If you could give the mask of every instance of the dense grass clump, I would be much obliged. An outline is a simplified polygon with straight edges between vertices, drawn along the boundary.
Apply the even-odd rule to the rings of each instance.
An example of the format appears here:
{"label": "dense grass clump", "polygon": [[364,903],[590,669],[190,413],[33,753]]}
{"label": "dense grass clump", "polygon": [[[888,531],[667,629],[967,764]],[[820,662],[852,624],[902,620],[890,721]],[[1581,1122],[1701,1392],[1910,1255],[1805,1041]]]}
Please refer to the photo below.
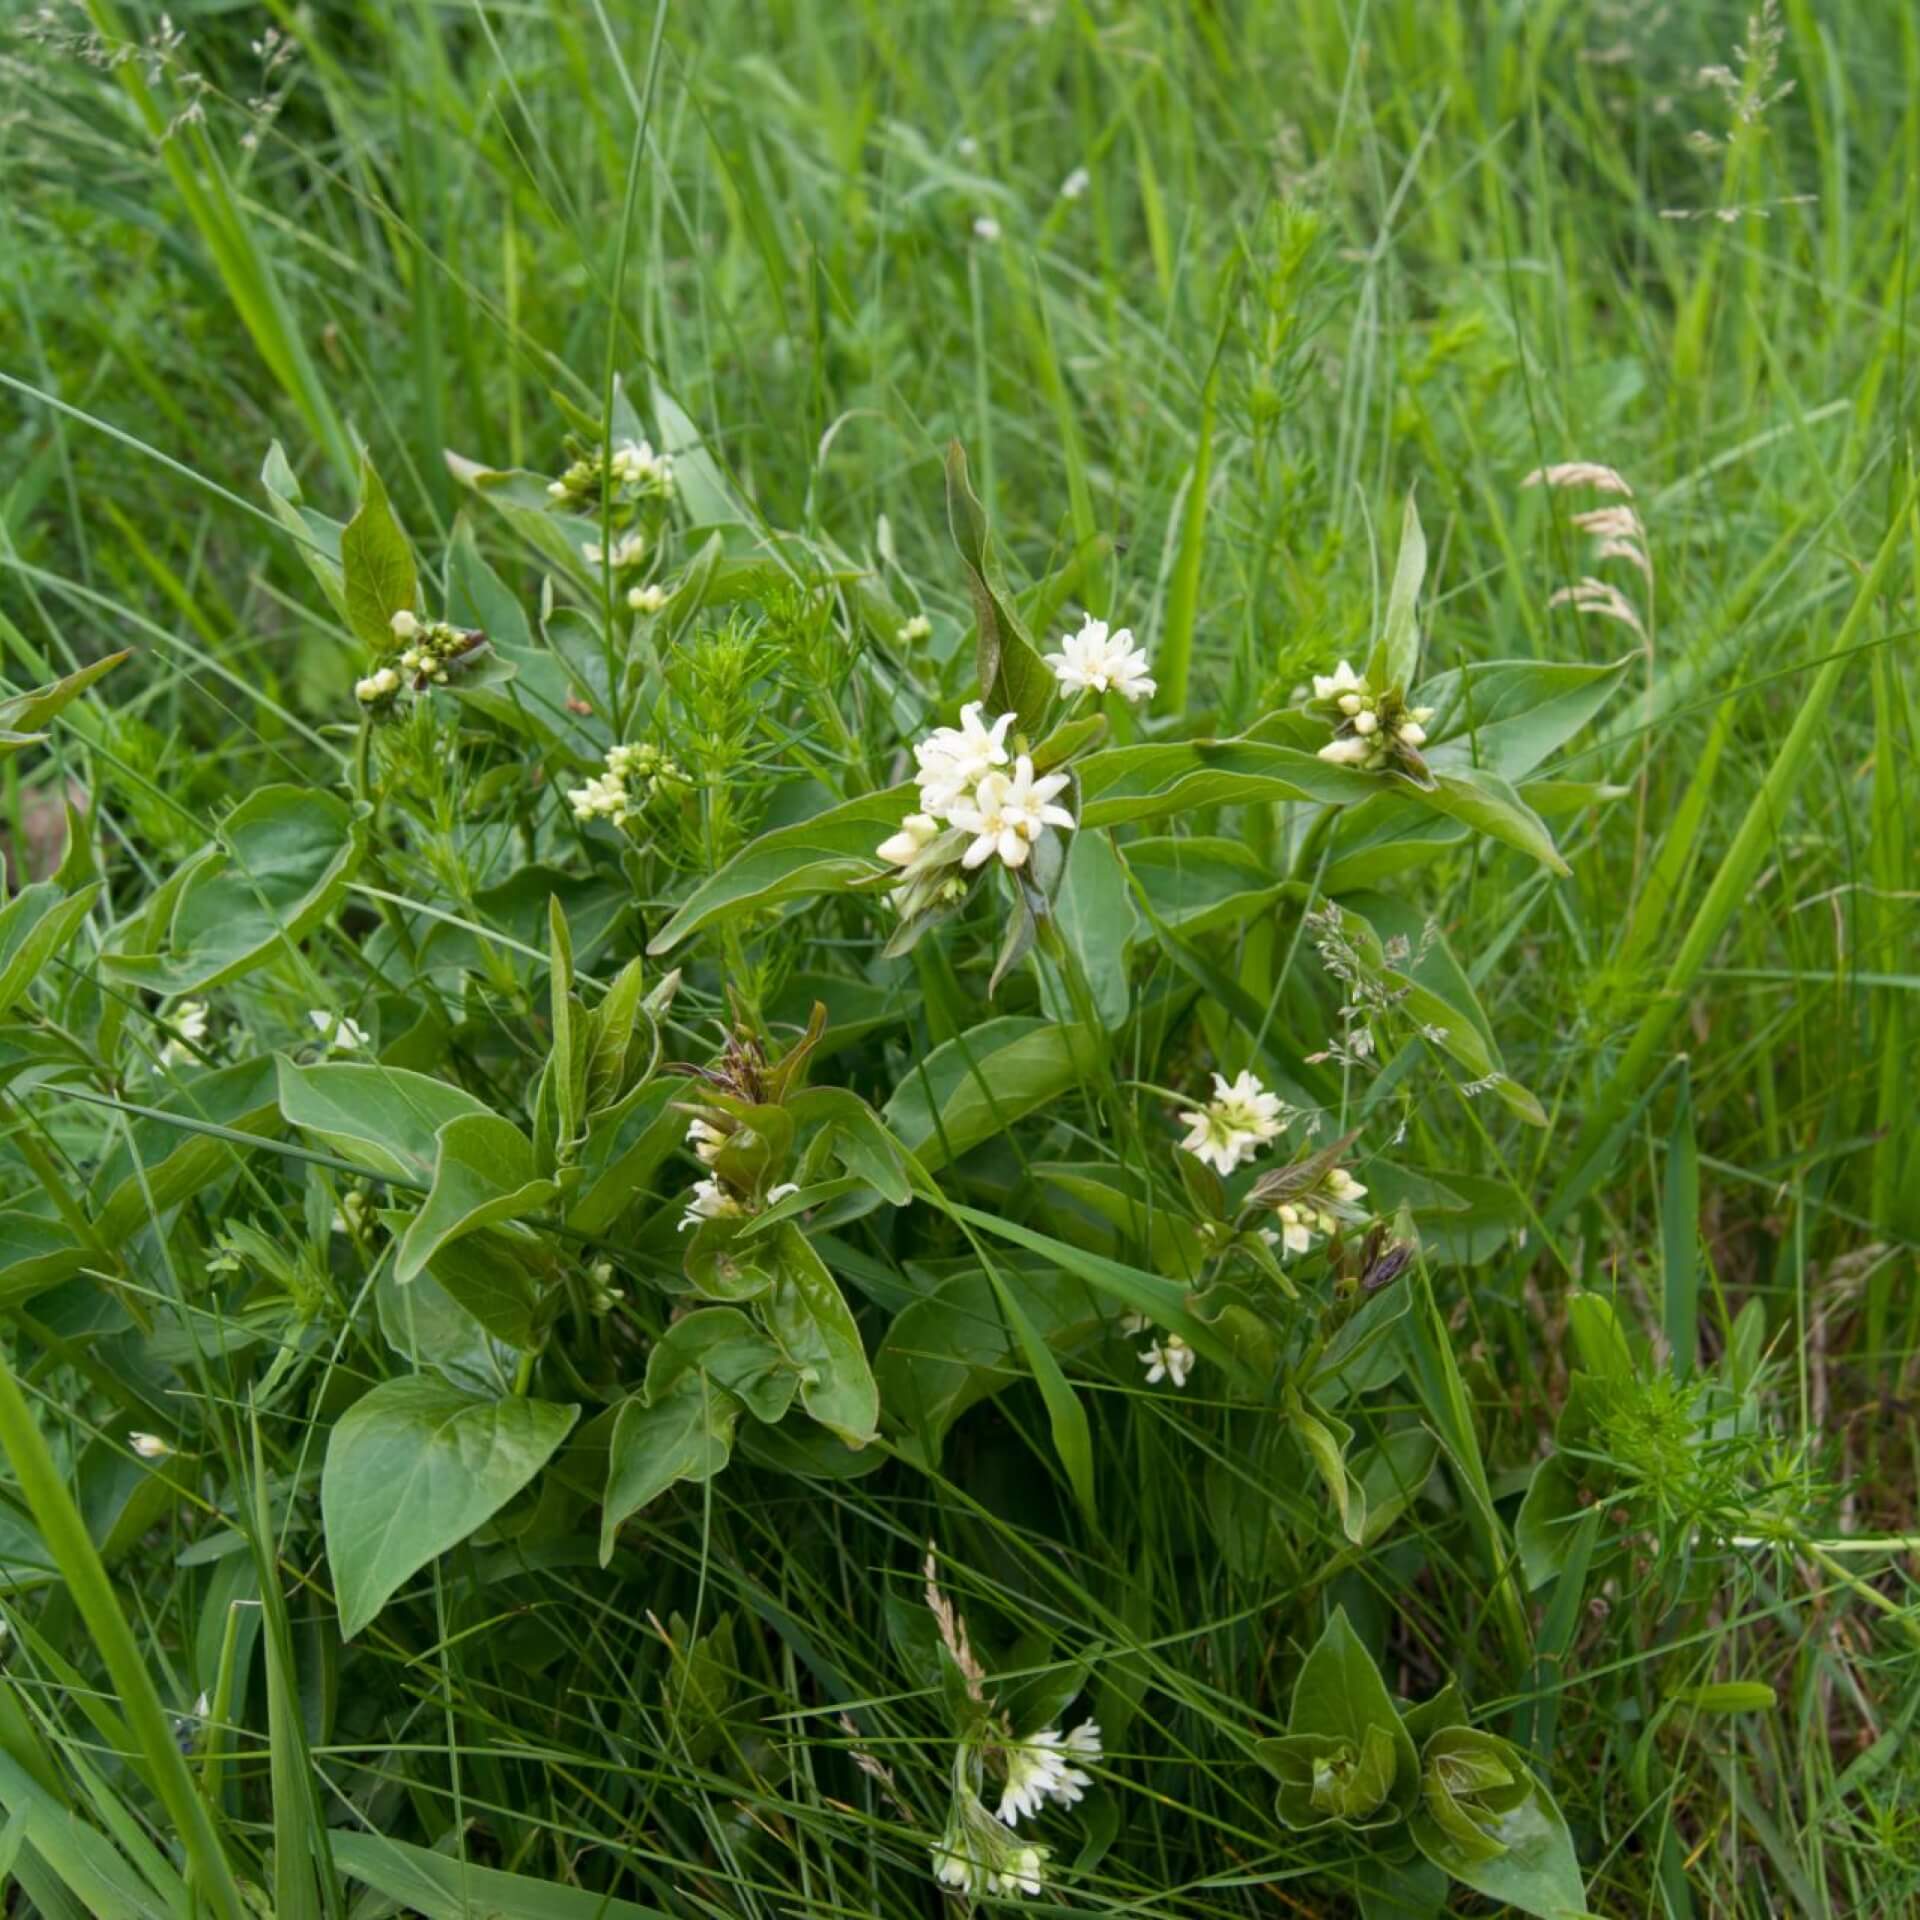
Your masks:
{"label": "dense grass clump", "polygon": [[1188,1915],[1863,1915],[1920,1906],[1915,1056],[1915,197],[1920,194],[1920,16],[1877,0],[1101,7],[175,5],[76,0],[18,14],[0,42],[0,808],[9,884],[0,913],[0,1869],[16,1910],[44,1914],[911,1915],[976,1904]]}

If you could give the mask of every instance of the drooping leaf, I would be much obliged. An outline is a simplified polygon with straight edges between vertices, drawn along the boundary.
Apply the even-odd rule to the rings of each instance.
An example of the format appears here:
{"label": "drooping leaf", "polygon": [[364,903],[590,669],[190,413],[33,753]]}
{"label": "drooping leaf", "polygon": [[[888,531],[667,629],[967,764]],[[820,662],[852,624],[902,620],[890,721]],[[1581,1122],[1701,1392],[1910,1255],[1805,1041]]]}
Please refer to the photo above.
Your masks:
{"label": "drooping leaf", "polygon": [[69,704],[130,656],[125,649],[81,668],[37,689],[0,698],[0,758],[45,741],[47,725]]}
{"label": "drooping leaf", "polygon": [[956,439],[946,452],[947,505],[951,534],[965,567],[976,620],[976,664],[979,693],[990,717],[1009,711],[1017,716],[1016,731],[1038,739],[1055,695],[1054,677],[1028,636],[1002,576],[983,507],[971,489],[964,449]]}
{"label": "drooping leaf", "polygon": [[1434,708],[1434,717],[1425,726],[1431,744],[1423,753],[1435,773],[1479,766],[1509,781],[1521,781],[1592,720],[1615,694],[1640,655],[1633,654],[1610,664],[1514,660],[1472,663],[1432,677],[1413,696],[1414,703]]}
{"label": "drooping leaf", "polygon": [[413,1574],[473,1532],[532,1480],[573,1426],[579,1408],[514,1397],[493,1401],[474,1398],[435,1378],[404,1376],[381,1383],[355,1403],[337,1423],[329,1440],[321,1488],[326,1545],[345,1639],[358,1634]]}
{"label": "drooping leaf", "polygon": [[446,1122],[465,1116],[493,1117],[486,1105],[460,1088],[421,1074],[373,1063],[324,1062],[304,1067],[281,1055],[278,1065],[278,1098],[283,1118],[361,1166],[425,1187],[430,1185],[439,1154],[439,1131]]}

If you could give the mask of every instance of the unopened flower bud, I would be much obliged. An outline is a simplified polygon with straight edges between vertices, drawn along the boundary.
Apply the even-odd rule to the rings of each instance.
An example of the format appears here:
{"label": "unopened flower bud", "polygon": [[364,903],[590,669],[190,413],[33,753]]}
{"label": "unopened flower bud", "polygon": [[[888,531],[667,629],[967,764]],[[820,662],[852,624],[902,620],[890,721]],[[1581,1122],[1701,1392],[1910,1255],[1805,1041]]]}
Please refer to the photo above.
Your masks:
{"label": "unopened flower bud", "polygon": [[390,627],[396,639],[406,642],[417,638],[421,631],[421,622],[410,610],[400,609],[393,614],[390,621]]}

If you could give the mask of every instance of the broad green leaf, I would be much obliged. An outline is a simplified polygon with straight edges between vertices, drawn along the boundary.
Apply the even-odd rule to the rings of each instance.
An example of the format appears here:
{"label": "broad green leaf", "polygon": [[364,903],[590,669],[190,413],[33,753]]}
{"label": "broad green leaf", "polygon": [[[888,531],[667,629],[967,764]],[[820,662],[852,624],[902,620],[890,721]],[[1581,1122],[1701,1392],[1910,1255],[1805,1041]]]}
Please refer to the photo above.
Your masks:
{"label": "broad green leaf", "polygon": [[667,1920],[662,1909],[640,1905],[585,1888],[472,1864],[444,1853],[387,1838],[379,1833],[330,1828],[326,1841],[340,1870],[401,1908],[433,1920],[605,1920]]}
{"label": "broad green leaf", "polygon": [[351,628],[341,558],[342,524],[305,505],[302,490],[279,442],[271,443],[260,474],[273,514],[292,534],[301,557],[343,624]]}
{"label": "broad green leaf", "polygon": [[1417,616],[1419,595],[1426,575],[1427,548],[1415,497],[1410,491],[1405,504],[1396,568],[1383,624],[1367,662],[1366,679],[1377,690],[1395,688],[1406,691],[1417,670],[1420,645]]}
{"label": "broad green leaf", "polygon": [[[1510,1744],[1467,1728],[1450,1728],[1432,1736],[1423,1757],[1423,1795],[1409,1826],[1420,1853],[1449,1875],[1490,1898],[1546,1920],[1574,1920],[1587,1912],[1585,1887],[1570,1834],[1554,1800]],[[1449,1762],[1455,1771],[1451,1786],[1435,1777]]]}
{"label": "broad green leaf", "polygon": [[1366,1512],[1361,1544],[1368,1547],[1384,1536],[1425,1485],[1438,1458],[1438,1441],[1422,1427],[1395,1429],[1378,1445],[1353,1456],[1350,1468],[1366,1497]]}
{"label": "broad green leaf", "polygon": [[1348,1467],[1346,1456],[1352,1440],[1352,1429],[1335,1417],[1317,1412],[1294,1395],[1289,1397],[1287,1416],[1289,1426],[1302,1445],[1329,1494],[1343,1532],[1349,1541],[1359,1545],[1366,1535],[1367,1506],[1364,1488]]}
{"label": "broad green leaf", "polygon": [[[1129,959],[1137,922],[1124,867],[1104,834],[1094,833],[1072,834],[1060,886],[1053,903],[1054,920],[1065,946],[1079,966],[1100,1025],[1111,1033],[1126,1022],[1131,1003]],[[1041,963],[1043,1004],[1056,1019],[1071,1023],[1078,1012],[1049,963]]]}
{"label": "broad green leaf", "polygon": [[439,1130],[447,1121],[464,1116],[492,1117],[489,1108],[462,1089],[422,1074],[376,1064],[326,1062],[304,1067],[280,1055],[278,1066],[278,1096],[282,1117],[354,1162],[404,1182],[430,1187],[439,1154]]}
{"label": "broad green leaf", "polygon": [[[124,925],[115,947],[102,958],[112,973],[169,996],[205,991],[284,956],[333,910],[363,852],[364,828],[350,807],[335,796],[307,787],[273,786],[256,791],[227,818],[215,843],[203,851],[179,893],[168,926],[152,927],[142,915]],[[126,939],[154,938],[153,950],[127,951]]]}
{"label": "broad green leaf", "polygon": [[1418,795],[1421,804],[1523,852],[1560,875],[1569,872],[1543,822],[1512,787],[1498,775],[1474,767],[1455,772],[1434,772],[1435,786],[1429,790],[1416,788],[1409,782],[1398,783],[1396,790]]}
{"label": "broad green leaf", "polygon": [[1075,1086],[1092,1069],[1094,1041],[1081,1029],[1020,1016],[1005,1016],[984,1022],[942,1045],[909,1070],[883,1111],[882,1118],[893,1136],[931,1172]]}
{"label": "broad green leaf", "polygon": [[94,662],[42,687],[23,693],[0,697],[0,758],[45,741],[45,728],[62,709],[130,656],[125,649]]}
{"label": "broad green leaf", "polygon": [[1135,839],[1122,848],[1127,869],[1145,894],[1153,914],[1169,928],[1195,935],[1245,921],[1271,904],[1285,883],[1239,840],[1213,837]]}
{"label": "broad green leaf", "polygon": [[328,1445],[321,1490],[325,1536],[344,1638],[354,1637],[414,1573],[477,1529],[532,1480],[573,1426],[579,1408],[519,1398],[486,1402],[424,1375],[384,1381],[355,1403],[335,1426]]}
{"label": "broad green leaf", "polygon": [[393,650],[392,616],[400,610],[415,611],[418,595],[418,575],[411,549],[394,516],[383,485],[369,457],[363,454],[361,468],[361,498],[359,507],[341,534],[341,560],[348,620],[354,632],[373,653],[381,657]]}
{"label": "broad green leaf", "polygon": [[1337,1607],[1318,1641],[1308,1655],[1295,1684],[1286,1737],[1259,1743],[1259,1755],[1281,1778],[1276,1810],[1286,1824],[1302,1831],[1335,1820],[1351,1826],[1378,1825],[1398,1818],[1411,1808],[1419,1792],[1419,1759],[1373,1659],[1348,1622],[1344,1609]]}
{"label": "broad green leaf", "polygon": [[1420,688],[1413,702],[1435,710],[1425,729],[1432,744],[1422,752],[1435,772],[1479,766],[1513,782],[1525,778],[1584,727],[1616,693],[1640,654],[1605,665],[1517,660],[1475,663],[1436,675]]}
{"label": "broad green leaf", "polygon": [[1578,1483],[1557,1453],[1537,1464],[1515,1519],[1514,1536],[1529,1590],[1538,1588],[1554,1577],[1565,1564],[1575,1542],[1578,1524],[1586,1511],[1580,1500]]}
{"label": "broad green leaf", "polygon": [[583,588],[591,589],[596,585],[582,558],[582,542],[598,540],[602,530],[597,522],[580,515],[556,512],[547,493],[547,477],[521,470],[494,470],[448,450],[443,457],[452,476],[486,502],[548,565]]}
{"label": "broad green leaf", "polygon": [[1379,790],[1378,776],[1324,763],[1314,752],[1257,738],[1129,745],[1096,752],[1079,763],[1082,828],[1142,823],[1204,807],[1247,802],[1317,801],[1340,806],[1362,800]]}
{"label": "broad green leaf", "polygon": [[883,871],[874,850],[918,804],[918,787],[905,783],[828,809],[805,820],[762,834],[694,890],[649,942],[648,953],[662,955],[705,926],[788,899],[840,888]]}
{"label": "broad green leaf", "polygon": [[1008,592],[995,552],[984,510],[970,487],[965,451],[957,439],[949,444],[945,458],[949,530],[965,567],[976,620],[976,670],[980,696],[990,718],[1009,711],[1017,715],[1016,731],[1038,740],[1055,695],[1054,677],[1028,636]]}
{"label": "broad green leaf", "polygon": [[864,1447],[875,1436],[879,1410],[878,1392],[858,1327],[838,1285],[816,1251],[797,1227],[787,1223],[774,1232],[779,1277],[765,1310],[770,1331],[800,1374],[800,1398],[808,1414],[854,1448]]}
{"label": "broad green leaf", "polygon": [[18,1209],[0,1210],[0,1307],[23,1303],[45,1289],[68,1278],[95,1257],[61,1221]]}
{"label": "broad green leaf", "polygon": [[740,1309],[725,1305],[700,1308],[671,1323],[649,1353],[644,1394],[650,1404],[657,1404],[690,1374],[702,1374],[733,1394],[758,1421],[771,1424],[785,1417],[801,1381],[774,1341]]}
{"label": "broad green leaf", "polygon": [[[936,1466],[946,1433],[965,1410],[1022,1379],[1027,1372],[987,1274],[976,1269],[954,1275],[897,1315],[875,1357],[874,1369],[889,1421],[903,1423],[916,1440],[925,1466]],[[1103,1335],[1112,1317],[1084,1282],[1068,1273],[1022,1271],[1016,1279],[1030,1324],[1055,1352],[1069,1352]]]}
{"label": "broad green leaf", "polygon": [[468,1113],[444,1121],[436,1131],[437,1144],[431,1191],[402,1238],[395,1257],[396,1278],[404,1284],[429,1265],[448,1243],[462,1236],[541,1210],[558,1196],[554,1182],[536,1175],[532,1145],[513,1123],[490,1112]]}
{"label": "broad green leaf", "polygon": [[55,881],[43,881],[25,886],[0,912],[0,1014],[14,1007],[44,970],[62,955],[102,889],[96,880],[67,898]]}
{"label": "broad green leaf", "polygon": [[91,1219],[103,1243],[120,1245],[156,1215],[166,1212],[235,1169],[247,1151],[241,1143],[192,1130],[195,1121],[232,1132],[270,1137],[279,1132],[273,1060],[257,1059],[196,1073],[169,1091],[158,1101],[156,1115],[137,1118],[104,1160],[92,1186]]}
{"label": "broad green leaf", "polygon": [[621,1403],[610,1441],[599,1550],[601,1565],[610,1562],[621,1524],[680,1481],[703,1481],[722,1471],[730,1461],[733,1433],[742,1409],[739,1401],[707,1373],[690,1369],[652,1403],[637,1395]]}

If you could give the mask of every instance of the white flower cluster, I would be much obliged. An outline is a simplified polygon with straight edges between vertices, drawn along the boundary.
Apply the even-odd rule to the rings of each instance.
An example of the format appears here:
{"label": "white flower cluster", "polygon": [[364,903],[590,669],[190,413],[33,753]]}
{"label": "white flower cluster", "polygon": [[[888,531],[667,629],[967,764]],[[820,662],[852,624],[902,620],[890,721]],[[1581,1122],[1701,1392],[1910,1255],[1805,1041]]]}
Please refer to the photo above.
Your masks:
{"label": "white flower cluster", "polygon": [[710,1220],[745,1217],[774,1205],[800,1188],[792,1182],[778,1184],[767,1192],[762,1208],[754,1206],[733,1193],[718,1177],[708,1177],[696,1181],[678,1230],[685,1231],[696,1228]]}
{"label": "white flower cluster", "polygon": [[377,708],[392,700],[406,685],[418,692],[448,683],[451,669],[486,644],[483,631],[457,627],[447,622],[424,622],[410,610],[402,608],[391,615],[390,629],[402,649],[394,659],[356,682],[355,698],[363,708]]}
{"label": "white flower cluster", "polygon": [[204,1002],[181,1000],[171,1008],[168,1016],[176,1037],[166,1041],[159,1050],[159,1064],[164,1067],[192,1063],[196,1057],[194,1048],[204,1045],[208,1037],[210,1025],[209,1009]]}
{"label": "white flower cluster", "polygon": [[572,462],[561,477],[548,484],[548,496],[559,504],[572,506],[600,499],[603,480],[628,499],[672,499],[677,487],[670,455],[657,451],[644,439],[623,441],[603,457],[598,448]]}
{"label": "white flower cluster", "polygon": [[1121,1323],[1124,1331],[1131,1335],[1154,1331],[1156,1337],[1137,1355],[1146,1370],[1146,1383],[1152,1386],[1168,1379],[1176,1389],[1183,1388],[1197,1360],[1197,1354],[1179,1334],[1154,1329],[1153,1324],[1146,1316],[1137,1313],[1126,1315]]}
{"label": "white flower cluster", "polygon": [[910,646],[923,642],[931,637],[933,630],[931,619],[923,613],[914,613],[896,631],[896,639],[902,646]]}
{"label": "white flower cluster", "polygon": [[584,786],[569,790],[567,796],[576,819],[584,823],[603,818],[621,826],[638,817],[666,784],[685,784],[686,776],[679,766],[650,743],[612,746],[605,756],[605,771],[590,778]]}
{"label": "white flower cluster", "polygon": [[989,726],[983,722],[981,702],[964,707],[958,727],[941,727],[915,746],[921,809],[905,817],[899,829],[876,849],[878,857],[903,870],[889,898],[907,919],[938,901],[958,897],[963,884],[952,868],[974,871],[994,857],[1012,871],[1024,866],[1045,829],[1073,830],[1076,820],[1056,799],[1070,782],[1067,773],[1037,775],[1029,755],[1015,757],[1010,773],[1006,737],[1017,716],[1004,713]]}
{"label": "white flower cluster", "polygon": [[1115,691],[1131,704],[1154,694],[1157,684],[1147,671],[1149,663],[1145,651],[1135,646],[1130,629],[1110,630],[1107,624],[1088,615],[1078,635],[1063,635],[1059,651],[1044,657],[1062,689],[1071,693],[1091,692],[1097,695]]}
{"label": "white flower cluster", "polygon": [[631,610],[650,616],[659,612],[669,599],[669,588],[656,581],[630,588],[627,595],[627,605]]}
{"label": "white flower cluster", "polygon": [[1407,707],[1396,692],[1378,692],[1342,658],[1333,674],[1313,677],[1314,700],[1330,710],[1336,729],[1335,737],[1319,750],[1319,757],[1331,763],[1369,769],[1385,766],[1395,746],[1415,751],[1426,743],[1425,722],[1433,717],[1432,707]]}
{"label": "white flower cluster", "polygon": [[1190,1130],[1179,1146],[1225,1177],[1282,1133],[1290,1117],[1284,1103],[1266,1088],[1251,1071],[1243,1070],[1231,1083],[1217,1072],[1213,1075],[1214,1096],[1204,1108],[1184,1111],[1179,1116]]}
{"label": "white flower cluster", "polygon": [[1369,1190],[1343,1169],[1334,1168],[1326,1174],[1315,1192],[1278,1205],[1274,1210],[1280,1226],[1264,1233],[1269,1245],[1278,1244],[1284,1254],[1306,1254],[1311,1248],[1313,1234],[1331,1235],[1342,1221],[1355,1222],[1367,1217],[1358,1203]]}
{"label": "white flower cluster", "polygon": [[1005,1747],[1007,1774],[998,1816],[1010,1828],[1022,1818],[1035,1818],[1052,1799],[1067,1807],[1078,1803],[1093,1784],[1092,1777],[1073,1763],[1077,1758],[1097,1762],[1103,1754],[1099,1724],[1090,1718],[1063,1733],[1057,1726],[1028,1736]]}

